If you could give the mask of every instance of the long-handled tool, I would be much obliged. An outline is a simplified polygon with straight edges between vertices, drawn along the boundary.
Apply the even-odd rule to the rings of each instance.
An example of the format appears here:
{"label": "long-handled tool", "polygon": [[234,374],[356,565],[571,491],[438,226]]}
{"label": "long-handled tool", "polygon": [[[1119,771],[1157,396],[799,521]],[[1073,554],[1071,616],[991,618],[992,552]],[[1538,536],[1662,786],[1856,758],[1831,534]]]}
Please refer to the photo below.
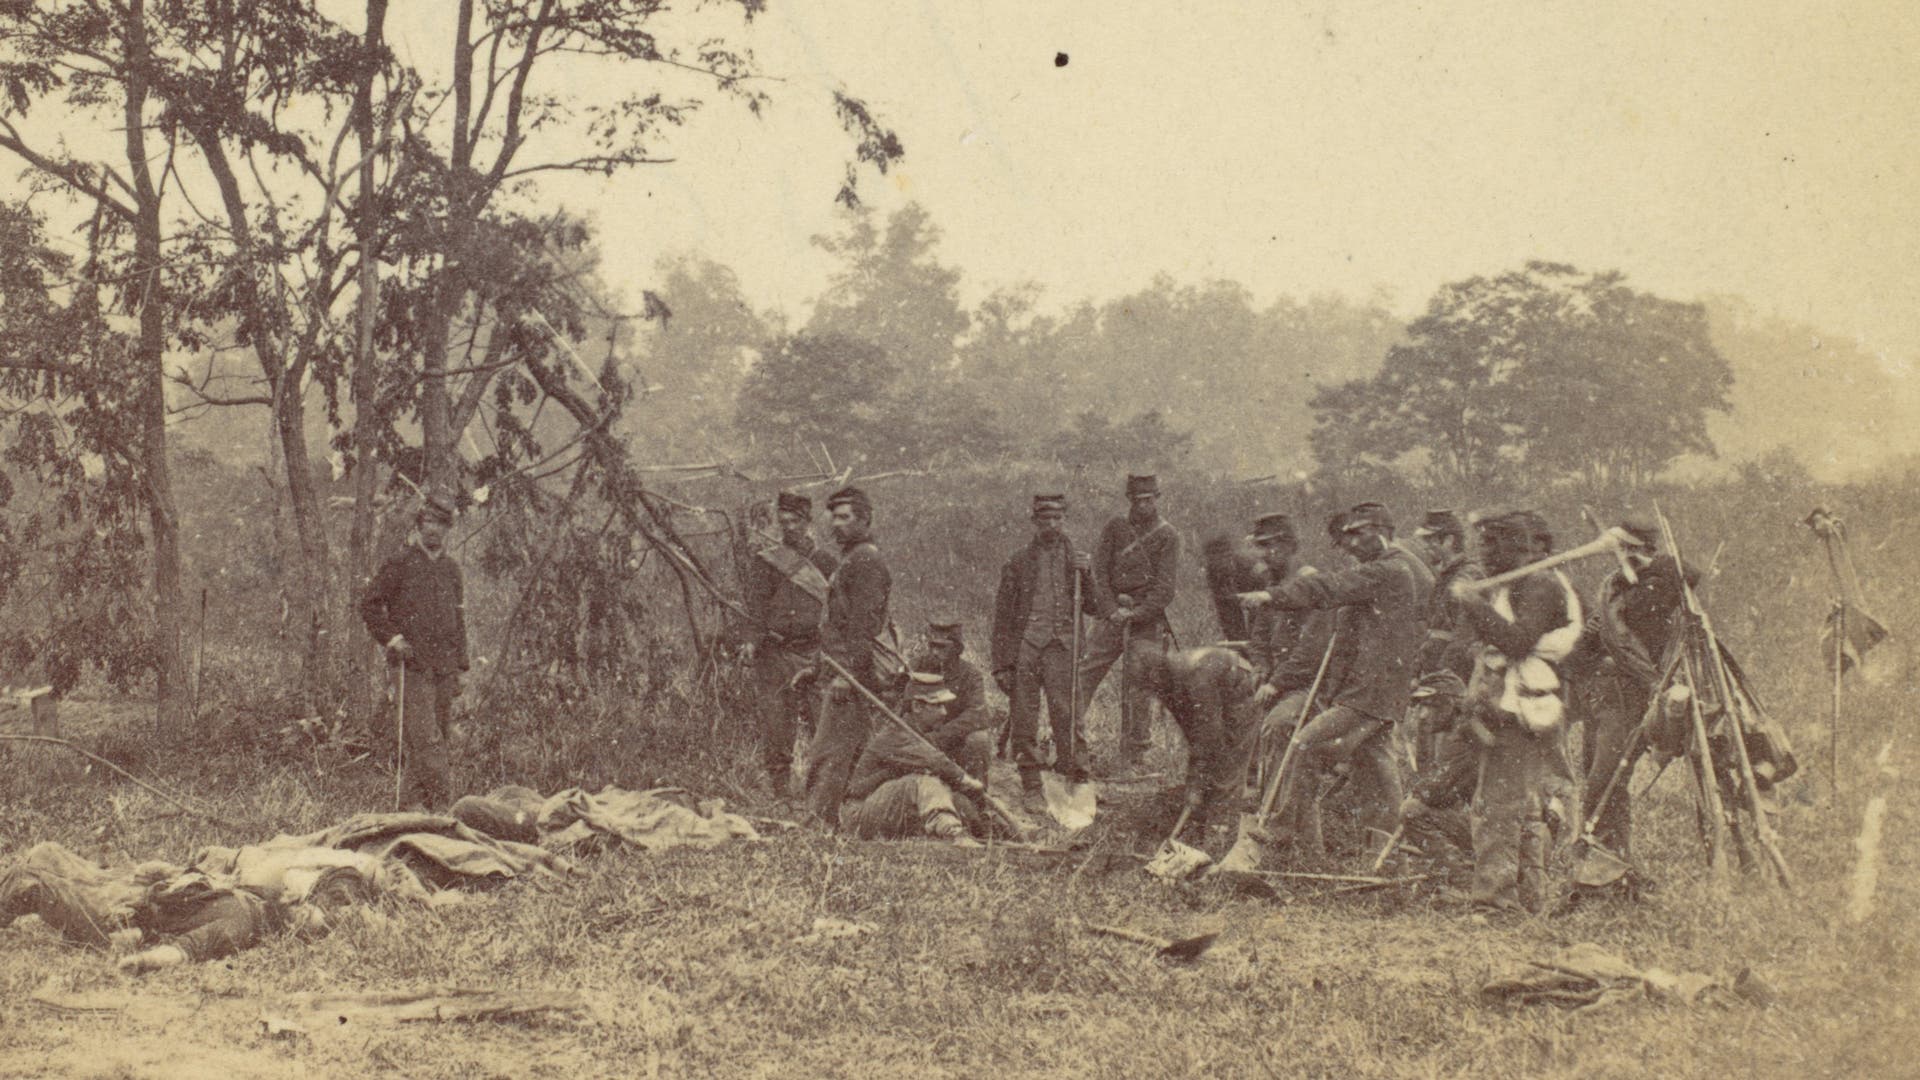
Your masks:
{"label": "long-handled tool", "polygon": [[1063,757],[1071,762],[1071,775],[1060,775],[1055,783],[1047,783],[1051,776],[1043,776],[1043,789],[1049,814],[1064,828],[1075,830],[1091,825],[1097,813],[1098,788],[1086,775],[1085,746],[1079,732],[1082,705],[1080,667],[1082,635],[1081,607],[1083,599],[1080,571],[1073,568],[1069,551],[1069,571],[1073,577],[1072,595],[1071,666],[1069,724],[1065,747],[1055,746],[1056,766]]}
{"label": "long-handled tool", "polygon": [[1579,853],[1572,875],[1576,884],[1591,888],[1597,888],[1612,884],[1631,872],[1632,866],[1628,860],[1598,842],[1594,831],[1617,787],[1629,777],[1639,758],[1639,744],[1647,729],[1644,718],[1629,738],[1620,759],[1594,805],[1595,809],[1585,820],[1578,841]]}
{"label": "long-handled tool", "polygon": [[394,810],[399,811],[402,806],[403,790],[405,771],[405,742],[406,666],[403,660],[397,667],[395,783]]}
{"label": "long-handled tool", "polygon": [[1090,933],[1118,938],[1154,948],[1156,958],[1176,962],[1188,962],[1196,959],[1208,950],[1217,939],[1219,932],[1211,932],[1178,939],[1167,939],[1122,927],[1089,923],[1082,923],[1083,928]]}
{"label": "long-handled tool", "polygon": [[[943,752],[897,714],[876,694],[866,686],[832,656],[822,651],[820,660],[844,679],[888,720],[933,754],[948,762],[969,779],[978,780],[969,776]],[[1002,802],[989,793],[983,783],[978,795],[993,813],[1020,839],[1026,840],[1029,830]]]}
{"label": "long-handled tool", "polygon": [[1388,837],[1379,853],[1369,867],[1368,874],[1378,874],[1384,866],[1387,860],[1397,848],[1405,833],[1405,822],[1398,824]]}

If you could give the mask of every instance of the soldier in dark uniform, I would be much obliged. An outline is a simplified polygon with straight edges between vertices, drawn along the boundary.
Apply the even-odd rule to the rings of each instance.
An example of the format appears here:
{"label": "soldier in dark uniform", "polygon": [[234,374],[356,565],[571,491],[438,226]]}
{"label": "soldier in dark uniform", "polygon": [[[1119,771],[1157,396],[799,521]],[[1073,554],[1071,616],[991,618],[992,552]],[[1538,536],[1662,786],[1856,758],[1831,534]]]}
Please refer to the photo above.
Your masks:
{"label": "soldier in dark uniform", "polygon": [[[835,493],[827,500],[833,535],[840,547],[840,561],[829,581],[826,617],[822,633],[822,651],[877,696],[884,697],[893,690],[893,674],[900,658],[881,655],[884,635],[889,628],[890,572],[871,534],[872,506],[867,494],[851,486]],[[827,688],[821,716],[809,749],[806,788],[809,810],[824,822],[835,825],[850,773],[870,731],[867,701],[840,672],[834,672]]]}
{"label": "soldier in dark uniform", "polygon": [[[864,744],[845,790],[847,798],[839,818],[844,831],[862,839],[909,839],[922,837],[969,843],[969,832],[984,832],[985,822],[975,801],[985,794],[982,780],[959,767],[947,754],[937,753],[890,722],[882,722]],[[909,685],[905,721],[927,738],[947,721],[946,708],[954,703],[954,696],[936,673],[915,673]]]}
{"label": "soldier in dark uniform", "polygon": [[926,650],[913,658],[911,668],[917,675],[938,674],[948,697],[943,702],[943,717],[925,732],[932,743],[969,774],[986,781],[992,753],[991,719],[987,707],[984,678],[976,666],[965,658],[964,628],[959,620],[947,619],[928,623]]}
{"label": "soldier in dark uniform", "polygon": [[1193,842],[1203,842],[1212,816],[1237,793],[1244,773],[1244,756],[1238,752],[1251,718],[1247,706],[1255,684],[1255,673],[1246,659],[1232,649],[1216,646],[1179,650],[1159,645],[1150,639],[1131,644],[1133,666],[1142,691],[1156,696],[1174,719],[1187,744],[1185,800],[1189,815],[1182,831]]}
{"label": "soldier in dark uniform", "polygon": [[[1638,733],[1641,720],[1663,676],[1664,665],[1684,607],[1683,576],[1687,586],[1698,588],[1699,574],[1667,554],[1657,554],[1658,530],[1645,522],[1629,521],[1623,527],[1644,546],[1626,553],[1639,581],[1631,584],[1617,568],[1606,577],[1596,593],[1581,646],[1572,661],[1574,688],[1586,722],[1582,745],[1585,769],[1585,819],[1601,808],[1598,800],[1624,757],[1638,757],[1649,745]],[[1604,848],[1623,859],[1630,859],[1631,805],[1627,784],[1617,784],[1595,823],[1594,838]]]}
{"label": "soldier in dark uniform", "polygon": [[837,565],[834,556],[817,546],[810,533],[811,501],[806,496],[782,491],[776,500],[781,542],[758,550],[748,570],[745,588],[749,640],[745,652],[752,666],[764,763],[776,791],[785,791],[791,772],[797,719],[812,729],[817,697],[795,684],[795,678],[816,665],[829,578]]}
{"label": "soldier in dark uniform", "polygon": [[373,638],[383,645],[396,688],[396,707],[403,710],[404,740],[396,766],[403,770],[407,802],[432,810],[444,804],[449,793],[447,738],[451,701],[460,692],[459,675],[469,669],[461,571],[445,546],[454,517],[453,503],[437,493],[428,497],[416,515],[416,532],[404,550],[383,564],[363,596],[358,609]]}
{"label": "soldier in dark uniform", "polygon": [[1484,571],[1468,551],[1464,525],[1457,511],[1449,509],[1429,510],[1413,537],[1425,546],[1434,578],[1427,611],[1427,637],[1420,656],[1419,669],[1421,674],[1443,671],[1452,672],[1463,681],[1471,675],[1473,657],[1465,642],[1456,642],[1459,606],[1449,592],[1454,581],[1476,580],[1484,576]]}
{"label": "soldier in dark uniform", "polygon": [[[1255,748],[1260,760],[1277,763],[1277,751],[1290,736],[1302,708],[1304,694],[1310,689],[1330,642],[1335,613],[1322,610],[1296,611],[1265,604],[1255,607],[1248,620],[1249,654],[1256,676],[1256,689],[1249,703],[1257,721]],[[1297,537],[1291,518],[1285,513],[1266,513],[1256,520],[1251,540],[1260,552],[1264,576],[1262,588],[1277,588],[1295,577],[1317,573],[1312,566],[1296,565]]]}
{"label": "soldier in dark uniform", "polygon": [[[1102,531],[1092,557],[1093,610],[1097,620],[1090,631],[1080,669],[1082,725],[1088,700],[1116,660],[1121,659],[1129,643],[1138,639],[1164,648],[1171,638],[1166,609],[1173,598],[1180,542],[1177,533],[1157,512],[1159,488],[1154,475],[1130,475],[1127,480],[1128,514],[1111,519]],[[1150,700],[1137,685],[1127,685],[1124,662],[1119,746],[1112,772],[1125,773],[1135,768],[1151,743]]]}
{"label": "soldier in dark uniform", "polygon": [[1335,768],[1355,759],[1365,764],[1377,789],[1369,813],[1389,828],[1402,798],[1386,735],[1407,709],[1418,651],[1424,639],[1424,611],[1432,576],[1416,554],[1393,541],[1392,517],[1379,503],[1364,503],[1349,509],[1341,526],[1341,546],[1358,564],[1339,571],[1299,576],[1271,589],[1247,594],[1246,601],[1292,611],[1335,610],[1346,660],[1340,683],[1311,721],[1293,737],[1301,741],[1280,784],[1281,835],[1311,846],[1314,839],[1307,831],[1319,789]]}
{"label": "soldier in dark uniform", "polygon": [[[1042,693],[1046,699],[1056,756],[1055,769],[1072,780],[1083,779],[1087,769],[1085,738],[1076,728],[1071,701],[1074,657],[1074,582],[1080,580],[1082,609],[1093,611],[1093,594],[1087,572],[1092,562],[1084,552],[1075,551],[1063,528],[1067,503],[1063,495],[1035,495],[1031,507],[1036,536],[1003,566],[996,595],[990,664],[996,684],[1009,696],[1009,740],[1026,799],[1031,805],[1042,798],[1040,773],[1047,763],[1040,759],[1037,732]],[[1082,693],[1090,693],[1091,687],[1083,684]]]}

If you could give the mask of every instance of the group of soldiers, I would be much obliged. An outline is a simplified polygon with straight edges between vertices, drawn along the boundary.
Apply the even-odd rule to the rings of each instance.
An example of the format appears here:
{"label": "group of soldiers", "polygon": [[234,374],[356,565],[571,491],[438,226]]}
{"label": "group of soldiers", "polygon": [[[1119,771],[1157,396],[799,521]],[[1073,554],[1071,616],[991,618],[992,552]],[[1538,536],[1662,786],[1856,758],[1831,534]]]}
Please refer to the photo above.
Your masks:
{"label": "group of soldiers", "polygon": [[[759,553],[745,593],[767,772],[782,787],[792,770],[796,723],[813,724],[800,775],[807,810],[821,822],[864,837],[934,836],[966,843],[993,828],[982,801],[996,737],[1018,771],[1026,810],[1044,814],[1043,770],[1074,783],[1137,773],[1151,739],[1150,708],[1158,700],[1187,742],[1182,839],[1205,846],[1238,803],[1270,788],[1269,849],[1309,860],[1324,855],[1321,807],[1338,804],[1361,824],[1429,850],[1451,848],[1472,859],[1474,904],[1489,909],[1536,910],[1544,897],[1547,841],[1584,792],[1599,841],[1624,856],[1631,824],[1624,787],[1604,792],[1606,778],[1650,747],[1639,725],[1680,610],[1681,583],[1698,577],[1659,550],[1653,528],[1628,522],[1630,577],[1615,569],[1588,605],[1557,568],[1485,587],[1475,583],[1539,562],[1553,552],[1553,533],[1538,512],[1506,509],[1471,516],[1435,509],[1403,540],[1387,507],[1367,501],[1331,517],[1326,532],[1352,565],[1321,571],[1302,563],[1292,515],[1261,514],[1245,539],[1209,542],[1203,559],[1225,642],[1179,649],[1167,621],[1182,541],[1160,512],[1156,477],[1129,476],[1126,512],[1107,521],[1090,553],[1067,537],[1064,495],[1032,496],[1033,537],[1002,566],[990,638],[987,672],[1009,700],[1001,732],[956,620],[933,621],[924,653],[903,658],[888,612],[891,578],[872,533],[872,500],[854,487],[826,499],[837,554],[820,551],[810,536],[811,501],[791,492],[778,496],[781,541]],[[1088,700],[1117,663],[1122,669],[1120,730],[1110,755],[1095,765],[1086,738]],[[1570,700],[1587,723],[1580,771],[1566,750]],[[1051,756],[1039,730],[1043,703],[1050,727]]]}
{"label": "group of soldiers", "polygon": [[[1090,553],[1066,536],[1067,499],[1055,493],[1032,496],[1033,537],[1001,567],[987,671],[1010,701],[1004,732],[987,704],[984,675],[967,659],[961,622],[942,618],[927,627],[925,651],[906,657],[889,614],[893,577],[873,534],[873,501],[853,486],[825,499],[834,551],[813,541],[811,499],[790,491],[777,496],[778,541],[762,546],[744,577],[745,655],[751,665],[765,770],[784,793],[802,725],[809,729],[798,782],[807,811],[822,824],[864,837],[931,836],[968,844],[992,830],[986,785],[997,736],[1018,773],[1026,810],[1045,812],[1044,770],[1073,784],[1137,773],[1151,741],[1151,705],[1158,700],[1187,742],[1182,839],[1203,846],[1248,793],[1273,809],[1265,827],[1271,850],[1310,860],[1323,856],[1322,806],[1339,806],[1363,826],[1472,858],[1474,903],[1489,909],[1537,909],[1544,897],[1548,834],[1580,796],[1598,842],[1625,858],[1631,822],[1626,788],[1605,781],[1651,746],[1642,722],[1694,571],[1659,551],[1653,528],[1628,522],[1632,545],[1588,605],[1558,569],[1512,575],[1551,554],[1554,535],[1538,512],[1511,509],[1472,515],[1434,510],[1403,540],[1384,505],[1365,501],[1330,517],[1326,533],[1351,565],[1322,571],[1303,563],[1293,515],[1263,513],[1245,538],[1210,541],[1203,556],[1225,642],[1179,649],[1168,623],[1182,541],[1160,514],[1157,478],[1138,474],[1126,480],[1127,511],[1107,521]],[[467,662],[459,570],[444,548],[453,507],[428,499],[409,547],[384,565],[361,600],[361,614],[395,670],[395,721],[410,801],[431,807],[447,798],[447,715]],[[1116,664],[1122,669],[1117,745],[1097,766],[1085,738],[1088,700]],[[1586,723],[1579,783],[1566,746],[1570,701]],[[1052,738],[1039,733],[1043,702]]]}

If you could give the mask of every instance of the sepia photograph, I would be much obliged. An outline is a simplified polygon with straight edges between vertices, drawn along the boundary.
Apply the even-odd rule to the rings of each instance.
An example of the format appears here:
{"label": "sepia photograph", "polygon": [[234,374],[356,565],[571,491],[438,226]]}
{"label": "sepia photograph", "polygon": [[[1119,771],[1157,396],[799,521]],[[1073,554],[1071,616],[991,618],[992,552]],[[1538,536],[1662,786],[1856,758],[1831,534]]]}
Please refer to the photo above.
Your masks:
{"label": "sepia photograph", "polygon": [[939,1077],[1890,1077],[1914,1075],[1920,983],[1916,622],[1920,601],[1920,7],[1894,2],[1495,3],[781,0],[0,0],[0,1076],[80,1078]]}

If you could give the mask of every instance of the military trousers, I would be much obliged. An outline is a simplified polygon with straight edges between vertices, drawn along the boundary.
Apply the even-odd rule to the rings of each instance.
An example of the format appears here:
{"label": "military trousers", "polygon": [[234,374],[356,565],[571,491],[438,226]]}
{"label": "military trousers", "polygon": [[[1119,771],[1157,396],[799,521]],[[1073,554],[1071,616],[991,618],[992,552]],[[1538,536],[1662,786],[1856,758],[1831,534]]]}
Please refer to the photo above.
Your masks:
{"label": "military trousers", "polygon": [[1385,824],[1389,829],[1397,811],[1400,783],[1386,739],[1391,723],[1343,705],[1336,705],[1319,713],[1292,737],[1299,741],[1280,781],[1277,803],[1282,832],[1313,852],[1323,847],[1319,829],[1318,804],[1324,782],[1341,766],[1364,770],[1361,785],[1372,784],[1366,815],[1374,825]]}
{"label": "military trousers", "polygon": [[1582,748],[1584,783],[1582,819],[1595,821],[1593,838],[1602,848],[1626,861],[1631,859],[1631,762],[1624,766],[1625,773],[1602,804],[1601,798],[1616,771],[1644,753],[1648,745],[1639,736],[1639,725],[1652,693],[1638,681],[1610,664],[1597,669],[1581,689],[1585,726]]}
{"label": "military trousers", "polygon": [[1474,863],[1472,899],[1478,907],[1536,912],[1544,905],[1549,834],[1546,816],[1547,799],[1559,781],[1565,759],[1564,727],[1536,735],[1511,715],[1495,712],[1481,717],[1492,737],[1492,744],[1482,747],[1476,787],[1471,804]]}
{"label": "military trousers", "polygon": [[967,834],[953,791],[941,780],[925,774],[913,774],[885,781],[864,799],[848,801],[840,812],[841,831],[862,839],[909,839],[924,836],[947,839]]}
{"label": "military trousers", "polygon": [[412,665],[389,664],[388,708],[372,733],[377,747],[383,752],[397,753],[396,767],[402,772],[402,806],[418,806],[430,811],[444,808],[449,801],[450,780],[447,735],[452,701],[459,689],[459,673],[438,674]]}
{"label": "military trousers", "polygon": [[785,792],[792,769],[796,735],[802,726],[811,731],[817,711],[818,694],[792,686],[793,678],[813,665],[817,654],[815,650],[795,650],[767,641],[756,652],[752,669],[762,760],[776,791]]}
{"label": "military trousers", "polygon": [[836,825],[851,773],[871,731],[869,704],[852,686],[837,682],[824,692],[819,719],[808,747],[805,783],[808,810],[828,825]]}
{"label": "military trousers", "polygon": [[1121,702],[1118,753],[1121,760],[1138,760],[1151,745],[1151,695],[1132,677],[1123,652],[1135,641],[1145,641],[1163,647],[1167,644],[1171,630],[1163,618],[1124,628],[1106,620],[1095,621],[1086,637],[1080,664],[1081,714],[1079,727],[1084,730],[1085,713],[1092,695],[1117,660],[1121,663],[1122,677],[1120,689]]}
{"label": "military trousers", "polygon": [[1019,649],[1010,698],[1009,735],[1013,757],[1023,779],[1034,776],[1049,764],[1041,757],[1038,742],[1038,724],[1043,694],[1052,732],[1055,771],[1065,775],[1084,769],[1088,765],[1085,738],[1077,726],[1072,703],[1073,661],[1068,644],[1057,639],[1040,647],[1024,641]]}

